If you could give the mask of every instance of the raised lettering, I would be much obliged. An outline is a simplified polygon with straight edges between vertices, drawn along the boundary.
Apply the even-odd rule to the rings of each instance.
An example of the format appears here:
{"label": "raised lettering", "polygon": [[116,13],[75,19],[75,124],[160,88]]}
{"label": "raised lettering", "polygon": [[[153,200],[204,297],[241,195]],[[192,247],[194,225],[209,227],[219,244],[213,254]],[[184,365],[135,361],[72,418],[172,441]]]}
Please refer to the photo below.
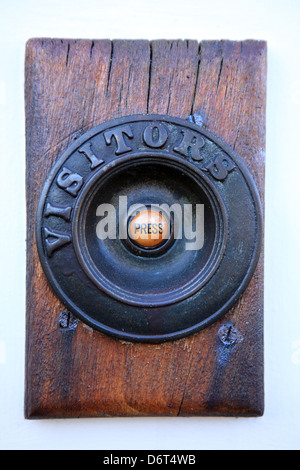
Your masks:
{"label": "raised lettering", "polygon": [[60,173],[57,178],[57,185],[62,189],[63,189],[74,197],[76,197],[83,184],[83,179],[80,175],[76,173],[72,173],[72,171],[64,167]]}
{"label": "raised lettering", "polygon": [[222,181],[227,177],[228,173],[234,169],[235,165],[224,155],[225,156],[218,155],[215,159],[206,166],[206,168],[216,180],[221,181]]}
{"label": "raised lettering", "polygon": [[163,124],[157,123],[150,123],[145,129],[143,134],[143,138],[146,145],[153,148],[161,148],[166,142],[168,137],[168,133],[165,126]]}
{"label": "raised lettering", "polygon": [[132,130],[131,129],[129,125],[124,125],[105,132],[104,133],[104,138],[107,145],[111,145],[111,142],[113,136],[116,143],[117,148],[116,149],[115,154],[118,155],[129,152],[133,149],[127,146],[124,137],[125,134],[128,138],[133,138]]}
{"label": "raised lettering", "polygon": [[51,257],[54,251],[71,242],[71,237],[66,234],[45,227],[43,228],[44,232],[46,249],[48,257]]}
{"label": "raised lettering", "polygon": [[179,145],[173,148],[174,151],[186,157],[187,158],[191,158],[196,161],[200,161],[204,159],[200,154],[200,150],[204,147],[205,143],[204,139],[198,134],[190,130],[186,129],[182,131],[183,137]]}
{"label": "raised lettering", "polygon": [[67,221],[69,221],[71,216],[72,207],[68,206],[61,206],[55,205],[51,203],[47,203],[44,213],[44,217],[55,216],[60,217]]}
{"label": "raised lettering", "polygon": [[92,170],[104,163],[104,160],[95,155],[91,148],[91,144],[90,142],[85,144],[78,150],[78,152],[83,154],[90,162],[91,163],[90,167]]}

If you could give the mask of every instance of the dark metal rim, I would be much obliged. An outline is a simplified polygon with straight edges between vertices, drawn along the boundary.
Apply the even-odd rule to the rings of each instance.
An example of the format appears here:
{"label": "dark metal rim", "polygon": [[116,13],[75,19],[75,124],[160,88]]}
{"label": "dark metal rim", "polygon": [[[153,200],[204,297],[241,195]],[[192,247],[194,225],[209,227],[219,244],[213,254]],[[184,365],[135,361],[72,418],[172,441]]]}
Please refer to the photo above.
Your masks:
{"label": "dark metal rim", "polygon": [[[206,175],[192,165],[178,157],[171,156],[167,152],[144,152],[132,153],[128,156],[120,157],[99,170],[86,184],[75,204],[72,223],[73,245],[78,260],[84,272],[95,285],[111,297],[128,304],[141,307],[154,307],[171,305],[189,297],[200,289],[209,281],[220,265],[226,246],[228,231],[228,226],[226,210],[221,199],[214,189]],[[120,166],[127,167],[135,164],[138,160],[146,162],[154,162],[180,168],[200,186],[210,201],[213,209],[216,223],[216,235],[213,249],[206,264],[198,275],[183,287],[164,294],[133,294],[117,286],[107,279],[96,269],[92,259],[89,254],[86,241],[84,227],[85,214],[94,195],[99,187],[98,182],[100,178],[104,182],[106,178],[110,176],[112,172],[117,172]]]}
{"label": "dark metal rim", "polygon": [[[104,123],[86,132],[72,144],[68,148],[58,160],[49,174],[44,184],[37,207],[36,228],[35,232],[36,236],[37,248],[40,261],[49,283],[53,291],[69,310],[74,312],[81,320],[99,331],[117,338],[133,342],[156,343],[179,339],[197,332],[212,324],[224,315],[237,301],[246,289],[256,269],[257,264],[259,260],[263,237],[263,211],[258,191],[252,177],[245,164],[232,148],[215,134],[188,121],[175,117],[160,115],[146,115],[141,114],[137,115],[124,116]],[[147,121],[158,120],[188,127],[205,136],[214,142],[222,149],[235,161],[245,180],[251,193],[256,211],[257,219],[257,238],[251,262],[243,280],[233,296],[217,311],[207,319],[189,328],[168,334],[160,335],[147,335],[127,334],[121,331],[111,328],[96,321],[91,322],[90,318],[72,302],[64,296],[57,281],[51,277],[51,270],[44,255],[41,229],[42,231],[41,223],[44,207],[44,203],[49,189],[55,176],[63,164],[75,150],[77,150],[85,141],[107,129],[114,127],[125,122],[128,123],[137,121],[138,120],[143,120]]]}

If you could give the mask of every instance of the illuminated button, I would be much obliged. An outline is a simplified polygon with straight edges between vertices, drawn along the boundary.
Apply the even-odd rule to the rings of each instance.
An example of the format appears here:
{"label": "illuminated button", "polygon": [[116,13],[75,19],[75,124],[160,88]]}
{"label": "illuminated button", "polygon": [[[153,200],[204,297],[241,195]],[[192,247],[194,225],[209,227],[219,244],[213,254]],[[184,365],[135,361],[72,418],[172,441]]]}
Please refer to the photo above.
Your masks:
{"label": "illuminated button", "polygon": [[148,210],[143,210],[133,217],[129,224],[128,230],[129,236],[134,241],[139,245],[146,248],[154,248],[161,244],[164,240],[168,238],[169,234],[169,225],[166,219],[160,212],[155,210],[147,209]]}

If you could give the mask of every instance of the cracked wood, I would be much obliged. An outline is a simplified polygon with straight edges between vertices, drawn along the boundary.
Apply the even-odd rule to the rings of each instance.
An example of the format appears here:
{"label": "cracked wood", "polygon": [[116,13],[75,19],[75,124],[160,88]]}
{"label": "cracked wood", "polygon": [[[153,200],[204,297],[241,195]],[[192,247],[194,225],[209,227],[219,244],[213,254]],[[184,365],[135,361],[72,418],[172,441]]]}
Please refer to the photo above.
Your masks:
{"label": "cracked wood", "polygon": [[[198,113],[206,128],[220,136],[239,153],[252,172],[262,199],[264,195],[266,44],[260,41],[203,41],[134,41],[34,39],[27,42],[25,69],[26,128],[27,248],[27,313],[25,417],[31,418],[89,417],[98,416],[191,416],[199,415],[260,416],[263,410],[263,254],[252,280],[244,295],[225,317],[206,329],[190,337],[159,345],[129,343],[111,338],[93,330],[79,321],[74,328],[59,328],[61,315],[66,310],[49,288],[39,263],[35,245],[34,224],[37,201],[48,172],[61,153],[81,134],[100,123],[123,115],[145,113],[168,114],[186,119],[193,113]],[[230,346],[221,342],[217,332],[225,324],[237,329],[241,339]]]}

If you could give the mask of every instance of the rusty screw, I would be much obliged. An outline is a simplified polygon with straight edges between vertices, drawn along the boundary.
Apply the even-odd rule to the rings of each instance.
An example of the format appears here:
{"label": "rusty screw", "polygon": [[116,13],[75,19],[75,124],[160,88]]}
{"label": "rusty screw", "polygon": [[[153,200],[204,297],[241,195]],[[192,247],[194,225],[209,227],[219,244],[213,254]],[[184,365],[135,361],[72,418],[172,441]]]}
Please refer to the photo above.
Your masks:
{"label": "rusty screw", "polygon": [[229,346],[230,346],[236,343],[239,337],[239,334],[237,329],[231,325],[229,324],[225,324],[220,328],[218,332],[218,336],[220,340],[224,345]]}
{"label": "rusty screw", "polygon": [[70,312],[66,311],[65,311],[60,314],[58,323],[60,328],[63,329],[68,330],[72,330],[76,329],[78,321],[76,317],[73,316]]}
{"label": "rusty screw", "polygon": [[191,122],[202,127],[206,127],[204,125],[204,120],[202,116],[198,113],[194,113],[194,114],[189,116],[188,119]]}

